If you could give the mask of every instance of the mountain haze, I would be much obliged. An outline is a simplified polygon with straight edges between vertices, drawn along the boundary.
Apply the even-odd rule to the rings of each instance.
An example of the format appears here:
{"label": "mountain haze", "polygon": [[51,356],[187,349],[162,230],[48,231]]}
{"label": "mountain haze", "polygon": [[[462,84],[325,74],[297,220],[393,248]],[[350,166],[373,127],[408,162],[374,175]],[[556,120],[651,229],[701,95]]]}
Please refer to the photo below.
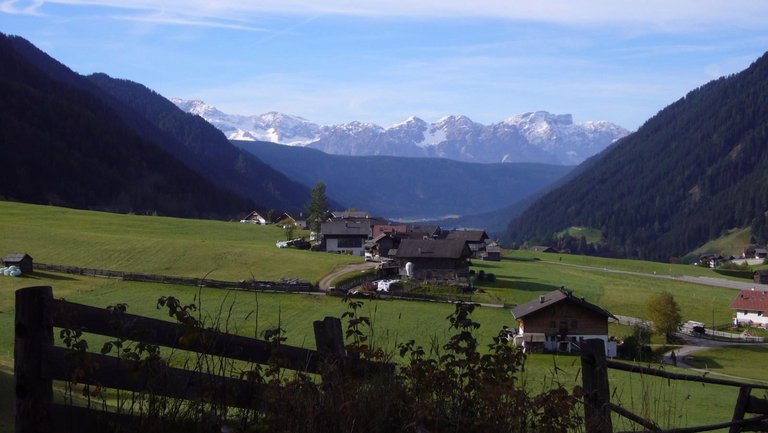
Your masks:
{"label": "mountain haze", "polygon": [[751,227],[755,242],[765,242],[768,235],[766,216],[768,209],[768,55],[764,55],[747,69],[737,74],[713,81],[691,92],[650,119],[636,132],[618,142],[589,168],[559,188],[545,195],[510,224],[506,237],[510,241],[543,242],[554,233],[572,226],[581,226],[601,229],[605,242],[602,252],[623,257],[664,260],[672,256],[681,256],[736,227]]}
{"label": "mountain haze", "polygon": [[244,116],[227,114],[201,101],[170,99],[184,111],[201,116],[234,140],[268,141],[287,145],[309,147],[331,154],[353,156],[371,156],[375,155],[448,158],[459,161],[487,163],[510,162],[533,162],[551,164],[574,165],[599,152],[619,138],[629,134],[625,129],[606,121],[574,123],[571,114],[556,115],[543,111],[524,113],[490,125],[479,124],[464,116],[446,116],[431,124],[415,116],[388,128],[369,123],[358,122],[329,126],[320,126],[300,117],[273,112],[257,116]]}
{"label": "mountain haze", "polygon": [[266,142],[232,141],[237,145],[294,179],[308,186],[322,180],[326,184],[328,193],[342,202],[378,215],[396,219],[435,219],[450,215],[474,214],[499,209],[534,194],[568,173],[572,167],[529,163],[485,164],[460,162],[441,158],[412,158],[385,156],[356,156],[330,155],[314,149],[286,146]]}

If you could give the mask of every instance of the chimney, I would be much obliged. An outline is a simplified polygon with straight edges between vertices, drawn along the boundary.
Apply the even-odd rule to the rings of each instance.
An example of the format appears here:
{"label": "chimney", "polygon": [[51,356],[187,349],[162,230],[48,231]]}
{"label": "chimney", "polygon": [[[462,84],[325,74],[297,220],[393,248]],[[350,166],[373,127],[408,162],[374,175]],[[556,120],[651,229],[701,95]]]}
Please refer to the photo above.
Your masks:
{"label": "chimney", "polygon": [[539,299],[540,303],[544,303],[545,301],[545,295],[544,297],[543,295],[539,297]]}

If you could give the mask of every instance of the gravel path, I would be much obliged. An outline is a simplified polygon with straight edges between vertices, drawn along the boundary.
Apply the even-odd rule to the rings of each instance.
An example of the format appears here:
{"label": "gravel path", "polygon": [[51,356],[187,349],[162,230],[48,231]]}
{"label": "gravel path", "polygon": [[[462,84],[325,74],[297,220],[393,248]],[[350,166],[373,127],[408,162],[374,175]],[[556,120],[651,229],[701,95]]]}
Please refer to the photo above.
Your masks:
{"label": "gravel path", "polygon": [[331,287],[330,285],[333,280],[340,276],[357,271],[363,271],[374,268],[379,264],[375,262],[361,262],[363,263],[358,263],[347,265],[325,276],[319,281],[318,286],[320,290],[324,291],[328,291]]}

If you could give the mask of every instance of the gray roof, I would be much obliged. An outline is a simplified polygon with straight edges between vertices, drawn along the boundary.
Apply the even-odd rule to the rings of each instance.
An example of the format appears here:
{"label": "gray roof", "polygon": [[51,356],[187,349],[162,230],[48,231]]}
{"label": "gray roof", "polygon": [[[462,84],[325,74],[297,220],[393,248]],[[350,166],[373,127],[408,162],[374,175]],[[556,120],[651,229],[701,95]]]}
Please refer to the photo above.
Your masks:
{"label": "gray roof", "polygon": [[615,318],[610,312],[594,304],[588,302],[582,298],[577,297],[572,294],[571,290],[561,289],[550,292],[544,295],[539,298],[518,306],[512,309],[512,313],[516,319],[521,319],[530,314],[546,308],[561,302],[570,302],[579,305],[600,315]]}
{"label": "gray roof", "polygon": [[477,243],[482,242],[489,238],[485,231],[481,230],[457,230],[449,232],[446,239],[460,239],[466,242],[473,242]]}
{"label": "gray roof", "polygon": [[10,253],[3,258],[3,262],[19,262],[24,259],[25,256],[27,256],[31,259],[33,258],[32,257],[25,253]]}
{"label": "gray roof", "polygon": [[469,257],[471,253],[468,248],[465,241],[456,239],[452,240],[410,239],[403,239],[398,247],[396,257],[401,258],[438,258],[457,259]]}
{"label": "gray roof", "polygon": [[321,228],[321,232],[323,236],[356,236],[367,237],[369,236],[371,227],[367,224],[347,221],[343,220],[335,220],[330,222],[322,223]]}

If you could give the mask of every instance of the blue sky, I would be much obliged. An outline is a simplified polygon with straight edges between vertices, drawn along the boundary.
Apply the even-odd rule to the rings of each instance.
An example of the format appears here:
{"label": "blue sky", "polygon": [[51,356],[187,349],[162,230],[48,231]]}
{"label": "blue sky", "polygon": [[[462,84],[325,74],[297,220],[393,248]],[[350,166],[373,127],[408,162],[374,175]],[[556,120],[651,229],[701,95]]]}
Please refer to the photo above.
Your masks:
{"label": "blue sky", "polygon": [[390,126],[414,114],[430,122],[449,114],[463,114],[482,124],[494,123],[519,113],[538,110],[573,114],[576,121],[608,120],[634,130],[658,111],[707,81],[742,70],[768,49],[768,1],[654,0],[627,2],[616,0],[585,1],[563,0],[524,2],[509,0],[443,1],[259,0],[0,0],[0,32],[22,36],[79,73],[104,72],[112,76],[137,81],[167,97],[201,99],[229,113],[250,114],[278,111],[298,115],[321,124],[337,124],[356,120]]}

